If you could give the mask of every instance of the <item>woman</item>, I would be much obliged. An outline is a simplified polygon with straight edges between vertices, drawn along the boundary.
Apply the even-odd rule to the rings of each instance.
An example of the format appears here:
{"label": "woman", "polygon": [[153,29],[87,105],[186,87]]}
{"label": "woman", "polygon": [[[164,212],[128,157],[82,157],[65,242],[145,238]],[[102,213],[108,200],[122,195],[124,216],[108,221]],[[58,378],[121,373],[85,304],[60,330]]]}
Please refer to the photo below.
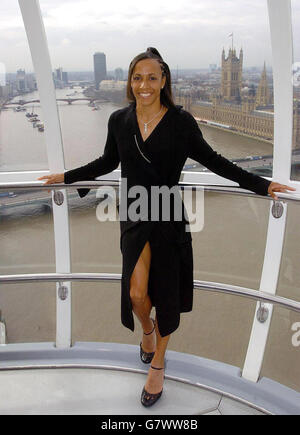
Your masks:
{"label": "woman", "polygon": [[[146,52],[136,56],[130,64],[127,87],[127,95],[130,105],[113,113],[109,119],[107,140],[103,155],[85,166],[68,171],[63,174],[55,174],[38,178],[49,180],[44,184],[63,183],[69,184],[77,181],[92,180],[116,169],[121,161],[122,180],[127,180],[125,192],[121,188],[121,209],[126,194],[125,208],[128,212],[133,201],[128,196],[129,189],[134,186],[143,186],[149,193],[152,186],[175,186],[179,183],[180,174],[187,158],[192,158],[218,174],[239,183],[240,186],[261,195],[270,195],[277,200],[275,193],[293,189],[281,184],[269,181],[243,170],[212,150],[203,138],[200,130],[193,117],[179,106],[175,106],[172,98],[170,69],[155,48],[148,48]],[[175,221],[173,214],[168,221],[151,221],[149,213],[137,222],[129,216],[120,220],[121,230],[122,273],[121,312],[122,324],[134,331],[133,311],[140,322],[144,332],[140,346],[140,358],[145,363],[151,363],[146,383],[142,392],[141,401],[144,406],[150,406],[158,400],[162,393],[164,377],[165,354],[170,336],[179,326],[180,313],[192,311],[193,293],[193,259],[191,234],[185,228],[187,222],[184,215],[181,221]],[[156,309],[156,320],[149,318],[153,305]],[[81,197],[87,194],[90,189],[77,189]]]}

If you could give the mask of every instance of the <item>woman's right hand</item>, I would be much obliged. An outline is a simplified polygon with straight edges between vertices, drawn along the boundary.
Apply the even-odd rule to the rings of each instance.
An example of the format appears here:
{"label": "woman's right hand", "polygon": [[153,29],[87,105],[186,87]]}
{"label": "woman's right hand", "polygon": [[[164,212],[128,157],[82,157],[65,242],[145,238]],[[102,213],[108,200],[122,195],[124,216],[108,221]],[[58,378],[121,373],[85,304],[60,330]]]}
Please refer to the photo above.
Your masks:
{"label": "woman's right hand", "polygon": [[[43,184],[48,185],[46,184],[64,183],[64,173],[59,173],[61,174],[51,174],[44,176],[38,178],[38,180],[48,180]],[[48,194],[50,191],[51,190],[48,190]]]}

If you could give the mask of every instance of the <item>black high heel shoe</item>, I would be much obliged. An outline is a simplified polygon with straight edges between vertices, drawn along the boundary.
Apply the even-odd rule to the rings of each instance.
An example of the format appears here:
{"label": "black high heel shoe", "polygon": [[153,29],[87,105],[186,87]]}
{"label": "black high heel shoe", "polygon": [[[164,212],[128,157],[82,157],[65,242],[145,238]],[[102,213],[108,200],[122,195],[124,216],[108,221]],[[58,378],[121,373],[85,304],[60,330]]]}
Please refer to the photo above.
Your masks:
{"label": "black high heel shoe", "polygon": [[[163,388],[159,393],[153,394],[146,391],[145,386],[142,391],[141,398],[141,402],[143,406],[148,407],[152,406],[155,402],[156,403],[161,396],[163,391]],[[160,368],[158,368],[151,365],[150,367],[153,369],[158,370],[164,370],[165,368],[166,367]]]}
{"label": "black high heel shoe", "polygon": [[[146,364],[149,364],[152,360],[154,356],[155,352],[145,352],[142,347],[142,341],[140,344],[140,357],[142,362]],[[144,335],[151,335],[155,329],[155,322],[153,318],[151,318],[152,321],[154,325],[152,331],[148,333],[144,333]]]}

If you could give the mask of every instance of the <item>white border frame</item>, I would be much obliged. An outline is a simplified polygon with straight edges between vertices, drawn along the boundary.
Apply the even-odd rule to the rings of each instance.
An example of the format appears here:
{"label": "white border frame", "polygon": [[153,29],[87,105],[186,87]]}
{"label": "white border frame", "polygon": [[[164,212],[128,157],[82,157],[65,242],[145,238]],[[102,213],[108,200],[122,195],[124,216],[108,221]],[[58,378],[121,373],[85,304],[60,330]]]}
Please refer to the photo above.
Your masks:
{"label": "white border frame", "polygon": [[[292,63],[293,63],[291,11],[291,0],[267,0],[268,4],[273,55],[274,91],[274,104],[275,108],[274,125],[274,144],[273,177],[276,181],[299,188],[300,182],[290,180],[292,144],[293,110]],[[52,76],[52,71],[46,36],[38,0],[18,0],[21,10],[26,30],[39,89],[41,105],[43,111],[45,124],[45,135],[49,165],[49,171],[0,172],[0,182],[20,182],[28,181],[35,182],[38,177],[50,173],[64,171],[64,162],[62,142],[59,119]],[[268,234],[260,289],[275,294],[278,279],[286,221],[286,207],[283,218],[275,221],[270,211]],[[61,273],[70,273],[70,250],[68,208],[66,199],[64,203],[60,208],[53,203],[56,262],[56,272]],[[243,376],[254,381],[258,379],[264,354],[266,341],[268,336],[271,317],[264,326],[262,335],[255,318],[247,356],[243,372]],[[71,296],[64,303],[57,298],[57,335],[56,346],[61,347],[69,347],[71,340]],[[183,172],[182,181],[187,182],[199,181],[209,184],[225,185],[229,186],[237,184],[211,173]],[[254,345],[260,342],[260,350]],[[63,283],[70,288],[71,283]],[[67,191],[61,190],[65,197]],[[276,246],[272,242],[277,238]]]}

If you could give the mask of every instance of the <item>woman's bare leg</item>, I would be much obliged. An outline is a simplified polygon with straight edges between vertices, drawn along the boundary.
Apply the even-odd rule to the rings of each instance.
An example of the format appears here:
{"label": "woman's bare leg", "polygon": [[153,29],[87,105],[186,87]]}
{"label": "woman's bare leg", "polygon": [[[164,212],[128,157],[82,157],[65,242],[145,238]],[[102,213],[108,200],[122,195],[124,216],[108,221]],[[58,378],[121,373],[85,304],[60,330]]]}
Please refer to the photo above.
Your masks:
{"label": "woman's bare leg", "polygon": [[[152,308],[152,304],[148,294],[148,283],[151,260],[151,250],[149,242],[147,241],[141,253],[131,277],[130,282],[130,294],[133,310],[140,322],[144,333],[150,333],[153,329],[153,323],[150,317],[150,313]],[[145,352],[154,352],[156,347],[155,342],[155,333],[148,335],[143,334],[142,343],[142,347]]]}
{"label": "woman's bare leg", "polygon": [[162,390],[164,378],[164,370],[156,370],[151,368],[151,366],[158,368],[163,368],[164,366],[165,354],[170,337],[170,335],[163,337],[160,335],[158,327],[156,321],[155,331],[156,329],[156,336],[157,344],[155,354],[152,360],[151,365],[149,369],[147,380],[145,386],[145,388],[148,393],[155,394],[159,393]]}
{"label": "woman's bare leg", "polygon": [[[151,332],[153,328],[153,323],[150,318],[150,313],[152,308],[152,304],[148,294],[148,287],[149,273],[151,261],[151,250],[149,242],[146,242],[144,249],[141,253],[131,277],[130,282],[130,295],[134,312],[141,323],[144,332],[147,333]],[[155,335],[154,333],[147,336],[143,334],[142,348],[146,352],[155,352],[151,365],[158,368],[164,367],[164,360],[166,351],[170,336],[161,337],[156,321],[155,323]],[[148,393],[154,394],[158,393],[162,390],[164,378],[164,370],[155,370],[150,367],[149,370],[145,388]]]}

